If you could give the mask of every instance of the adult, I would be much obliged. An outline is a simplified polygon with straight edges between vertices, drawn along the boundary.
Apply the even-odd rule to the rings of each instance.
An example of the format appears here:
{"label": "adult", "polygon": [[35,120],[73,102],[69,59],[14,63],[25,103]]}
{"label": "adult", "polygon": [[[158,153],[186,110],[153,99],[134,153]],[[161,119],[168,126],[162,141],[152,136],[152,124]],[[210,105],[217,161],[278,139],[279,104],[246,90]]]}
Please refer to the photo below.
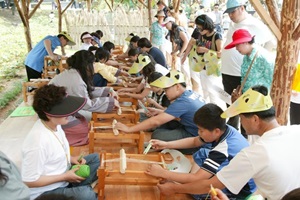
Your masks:
{"label": "adult", "polygon": [[221,11],[219,11],[219,5],[217,2],[214,6],[214,11],[213,9],[212,15],[213,13],[215,17],[214,24],[217,32],[218,32],[222,34],[222,29],[223,19],[223,15]]}
{"label": "adult", "polygon": [[139,48],[140,48],[142,52],[145,52],[152,56],[152,57],[156,62],[157,63],[167,68],[166,60],[164,55],[161,50],[156,47],[152,46],[151,42],[146,38],[141,38],[138,42],[137,44]]}
{"label": "adult", "polygon": [[[97,200],[96,194],[91,187],[90,184],[97,180],[97,169],[100,165],[99,154],[91,154],[79,159],[79,156],[72,157],[70,154],[69,144],[60,125],[68,124],[68,120],[67,116],[73,115],[85,105],[87,99],[81,97],[77,97],[69,95],[64,87],[59,87],[52,85],[46,85],[36,90],[33,102],[33,107],[39,118],[34,125],[25,139],[22,148],[22,181],[29,187],[31,192],[30,197],[31,200],[41,195],[53,194],[63,194],[69,196],[73,196],[79,200]],[[71,169],[71,164],[76,165],[81,165],[85,164],[89,166],[90,170],[90,175],[86,178],[77,175],[76,173],[80,168],[79,166]]]}
{"label": "adult", "polygon": [[[59,86],[64,86],[66,89],[69,95],[81,97],[85,97],[87,100],[87,102],[82,109],[89,112],[101,112],[103,113],[110,112],[117,107],[119,107],[118,101],[114,98],[114,94],[109,87],[94,87],[92,81],[93,81],[94,67],[93,65],[95,60],[94,54],[86,50],[82,50],[77,52],[73,55],[67,59],[68,69],[57,75],[52,79],[49,84],[53,84]],[[69,123],[63,125],[62,127],[71,146],[78,146],[83,145],[88,143],[88,123],[84,116],[78,113],[75,115],[69,116]]]}
{"label": "adult", "polygon": [[44,65],[44,57],[48,55],[54,61],[58,61],[61,57],[53,52],[59,46],[63,47],[67,45],[71,46],[76,44],[69,34],[67,32],[63,31],[56,36],[53,36],[49,35],[42,39],[29,53],[26,58],[25,63],[28,81],[30,81],[30,79],[34,79],[41,78]]}
{"label": "adult", "polygon": [[[195,181],[200,179],[204,179],[208,180],[224,167],[243,149],[249,146],[249,144],[245,138],[234,128],[226,124],[226,120],[219,116],[224,112],[221,108],[214,104],[206,104],[197,110],[194,116],[194,123],[199,127],[198,136],[174,141],[166,142],[158,140],[151,140],[152,147],[157,150],[166,149],[174,149],[200,147],[208,143],[212,143],[211,149],[201,148],[193,155],[195,163],[190,173],[181,173],[173,172],[163,168],[159,164],[150,165],[147,170],[146,173],[153,176],[160,177],[167,180],[179,183],[186,183]],[[224,192],[232,198],[244,199],[255,191],[256,187],[252,178],[237,195],[233,194],[225,188]],[[199,195],[194,195],[195,199],[202,199],[199,197],[205,198],[208,194],[201,194]]]}
{"label": "adult", "polygon": [[[221,56],[222,44],[222,37],[221,33],[215,31],[214,23],[210,17],[204,14],[199,16],[195,19],[195,23],[197,26],[192,35],[192,38],[189,43],[187,51],[185,52],[184,59],[189,53],[190,61],[190,67],[194,63],[196,67],[193,69],[196,71],[200,71],[200,81],[202,89],[204,99],[208,102],[217,104],[223,107],[223,103],[225,107],[225,105],[215,94],[211,86],[213,84],[219,87],[222,87],[221,79],[220,74],[220,65],[218,60]],[[203,61],[205,57],[211,54],[213,53],[215,59]],[[202,65],[199,64],[202,63]]]}
{"label": "adult", "polygon": [[245,29],[237,29],[233,34],[232,38],[232,42],[225,46],[225,51],[235,47],[240,54],[244,55],[243,62],[241,66],[241,84],[245,83],[244,84],[242,89],[241,87],[242,93],[246,91],[251,87],[255,85],[262,85],[268,88],[269,92],[270,91],[273,78],[274,67],[275,63],[275,57],[269,52],[265,49],[255,44],[255,36],[253,36]]}
{"label": "adult", "polygon": [[[300,117],[298,111],[300,111],[300,62],[297,66],[296,73],[295,71],[294,79],[292,85],[292,92],[290,102],[290,123],[291,125],[296,124],[300,124]],[[299,57],[300,59],[300,54]]]}
{"label": "adult", "polygon": [[162,52],[165,58],[166,56],[166,41],[165,37],[168,33],[168,30],[164,27],[162,25],[163,21],[165,17],[165,14],[163,10],[159,10],[155,16],[157,19],[157,21],[156,21],[151,24],[150,31],[150,40],[153,46],[159,48]]}
{"label": "adult", "polygon": [[140,38],[139,36],[135,35],[132,36],[133,33],[129,34],[125,40],[130,42],[128,47],[126,51],[127,52],[122,53],[124,54],[118,55],[115,57],[118,59],[123,59],[128,58],[128,53],[130,49],[138,49],[140,52],[140,48],[139,50],[137,43]]}
{"label": "adult", "polygon": [[88,50],[90,46],[93,46],[92,42],[93,36],[88,32],[83,32],[80,37],[82,43],[83,43],[80,48],[79,50]]}
{"label": "adult", "polygon": [[18,200],[29,200],[30,192],[29,188],[22,182],[21,174],[15,164],[9,159],[7,157],[4,153],[0,151],[0,187],[1,199],[4,200],[13,200],[11,199]]}
{"label": "adult", "polygon": [[175,22],[175,18],[171,17],[167,17],[164,21],[163,23],[166,28],[170,31],[170,40],[172,43],[172,51],[171,55],[173,55],[176,60],[176,69],[182,72],[186,77],[186,82],[189,87],[191,87],[191,78],[189,66],[187,61],[183,62],[181,62],[181,60],[188,45],[189,39],[188,33],[184,29],[183,27],[178,26]]}
{"label": "adult", "polygon": [[[155,87],[164,88],[166,96],[167,96],[171,103],[166,110],[164,110],[149,108],[152,117],[136,125],[128,127],[120,122],[116,124],[116,128],[125,132],[133,132],[151,129],[152,128],[158,127],[152,134],[151,138],[166,141],[171,141],[189,137],[194,137],[198,135],[197,126],[193,122],[193,117],[196,111],[206,103],[204,101],[200,95],[190,90],[186,90],[186,85],[185,81],[184,76],[181,72],[175,70],[171,70],[168,74],[158,79],[150,84],[150,85]],[[180,126],[170,128],[172,127],[163,126],[173,120],[178,120]],[[198,148],[194,149],[183,150],[187,153],[194,153]]]}
{"label": "adult", "polygon": [[[246,0],[228,0],[226,4],[226,9],[224,13],[228,13],[229,17],[233,23],[231,23],[227,33],[226,42],[225,40],[224,46],[227,46],[232,40],[232,36],[234,32],[239,29],[247,29],[251,35],[255,35],[256,43],[265,47],[270,51],[273,47],[274,36],[269,29],[263,22],[258,19],[247,13],[246,8]],[[221,60],[221,66],[222,80],[224,87],[224,89],[227,93],[231,94],[234,89],[240,84],[241,80],[241,68],[243,57],[236,49],[231,49],[227,51],[222,51]],[[230,118],[228,123],[237,129],[238,127],[239,121],[238,116],[234,118]]]}
{"label": "adult", "polygon": [[[215,176],[208,180],[201,180],[186,184],[178,184],[170,183],[158,185],[162,193],[169,195],[173,193],[204,193],[210,190],[210,185],[220,189],[226,188],[236,195],[250,179],[253,178],[258,190],[257,193],[262,195],[265,199],[280,199],[288,192],[300,186],[299,177],[300,179],[300,159],[294,156],[294,152],[300,151],[300,147],[298,143],[300,139],[299,133],[300,129],[300,125],[288,126],[280,126],[276,120],[275,111],[271,98],[266,87],[262,86],[256,86],[251,88],[247,91],[230,106],[221,116],[225,118],[240,114],[241,122],[247,134],[254,134],[260,136],[252,145],[244,149],[234,157],[228,165],[221,169]],[[283,147],[284,151],[279,147]]]}

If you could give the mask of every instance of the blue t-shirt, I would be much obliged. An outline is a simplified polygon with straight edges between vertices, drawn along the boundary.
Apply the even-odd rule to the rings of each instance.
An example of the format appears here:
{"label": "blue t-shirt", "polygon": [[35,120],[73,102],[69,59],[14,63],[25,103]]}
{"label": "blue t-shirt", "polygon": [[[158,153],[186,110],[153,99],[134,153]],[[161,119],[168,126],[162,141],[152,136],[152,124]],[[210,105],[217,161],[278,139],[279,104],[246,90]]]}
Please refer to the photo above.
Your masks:
{"label": "blue t-shirt", "polygon": [[152,47],[148,53],[148,54],[152,56],[155,61],[159,64],[165,67],[167,67],[166,62],[166,60],[161,50],[156,47]]}
{"label": "blue t-shirt", "polygon": [[193,122],[194,115],[197,110],[202,107],[205,103],[204,99],[198,94],[190,90],[186,90],[183,94],[172,103],[169,106],[165,111],[165,113],[169,114],[175,117],[180,119],[180,121],[179,121],[183,126],[186,131],[190,133],[194,136],[198,136],[198,129],[197,125]]}
{"label": "blue t-shirt", "polygon": [[[248,141],[234,128],[226,124],[226,129],[219,141],[211,143],[212,144],[211,151],[208,150],[208,155],[202,148],[193,155],[194,160],[200,167],[202,169],[214,175],[224,167],[228,165],[232,158],[244,148],[249,146]],[[238,195],[240,197],[244,197],[249,195],[256,190],[256,186],[252,178],[243,188]],[[224,191],[228,194],[234,195],[229,192],[229,191]]]}
{"label": "blue t-shirt", "polygon": [[36,71],[41,72],[42,72],[44,65],[44,57],[48,55],[48,53],[46,50],[44,43],[45,40],[50,40],[51,42],[51,48],[53,52],[56,48],[57,47],[61,45],[59,38],[56,36],[51,36],[49,35],[44,38],[38,43],[36,45],[29,53],[26,58],[25,63],[25,65],[31,68]]}

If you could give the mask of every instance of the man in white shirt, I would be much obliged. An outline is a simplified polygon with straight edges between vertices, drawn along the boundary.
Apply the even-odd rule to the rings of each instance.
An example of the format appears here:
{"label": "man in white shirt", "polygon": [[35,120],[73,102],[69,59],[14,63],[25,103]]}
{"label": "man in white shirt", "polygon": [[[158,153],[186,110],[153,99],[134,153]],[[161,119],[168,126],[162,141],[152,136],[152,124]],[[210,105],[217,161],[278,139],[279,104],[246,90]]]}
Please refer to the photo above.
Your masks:
{"label": "man in white shirt", "polygon": [[174,193],[181,193],[202,194],[210,191],[211,186],[221,189],[227,188],[232,193],[237,194],[252,177],[258,189],[257,192],[267,199],[273,200],[281,199],[285,194],[294,189],[300,187],[300,158],[295,156],[295,152],[300,152],[300,147],[299,143],[300,137],[300,125],[288,126],[280,126],[276,120],[275,111],[271,98],[268,93],[268,89],[263,86],[256,86],[249,89],[228,108],[221,116],[222,118],[240,115],[242,124],[247,134],[257,135],[261,137],[250,146],[245,148],[234,157],[227,166],[223,168],[214,176],[210,179],[206,180],[199,180],[188,184],[168,183],[158,185],[161,192],[165,195],[170,195]]}
{"label": "man in white shirt", "polygon": [[[229,26],[225,42],[223,46],[227,46],[228,44],[232,42],[232,36],[235,31],[239,29],[245,29],[249,31],[251,35],[255,35],[255,39],[256,43],[265,47],[270,51],[274,46],[274,36],[269,29],[263,22],[247,13],[245,3],[246,5],[246,0],[228,0],[226,5],[226,9],[224,13],[228,13],[229,16],[232,22]],[[221,61],[222,65],[221,70],[224,89],[227,93],[231,94],[233,90],[241,83],[241,68],[243,57],[236,49],[226,50],[222,49]],[[229,119],[228,123],[237,129],[239,129],[238,124],[238,117],[234,117]]]}

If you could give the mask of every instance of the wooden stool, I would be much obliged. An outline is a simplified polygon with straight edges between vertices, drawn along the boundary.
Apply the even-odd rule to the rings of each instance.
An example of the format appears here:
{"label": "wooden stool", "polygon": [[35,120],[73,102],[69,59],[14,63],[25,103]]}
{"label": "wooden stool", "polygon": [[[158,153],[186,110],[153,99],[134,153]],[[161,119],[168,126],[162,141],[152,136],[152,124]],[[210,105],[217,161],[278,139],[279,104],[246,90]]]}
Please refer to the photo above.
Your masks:
{"label": "wooden stool", "polygon": [[[145,155],[141,154],[126,154],[126,158],[129,159],[141,160],[141,162],[126,162],[127,168],[125,174],[120,174],[120,162],[116,161],[117,162],[105,162],[107,161],[120,158],[120,154],[104,153],[100,153],[101,159],[100,166],[97,171],[98,179],[98,200],[104,200],[105,192],[104,194],[105,185],[136,185],[151,186],[155,186],[159,183],[159,178],[148,175],[144,173],[148,167],[149,163],[164,163],[164,155],[160,154],[161,153],[155,154],[149,154]],[[165,198],[161,193],[160,198],[161,200]],[[144,164],[143,161],[147,161]]]}
{"label": "wooden stool", "polygon": [[27,102],[28,100],[28,96],[33,95],[34,95],[35,91],[34,90],[30,91],[28,91],[29,86],[30,87],[36,89],[48,84],[49,82],[49,80],[47,79],[35,79],[34,81],[24,82],[22,84],[22,90],[23,98],[24,102]]}
{"label": "wooden stool", "polygon": [[[126,133],[120,130],[118,135],[114,135],[111,124],[104,127],[101,123],[92,121],[90,122],[89,143],[89,153],[94,153],[95,151],[95,147],[101,147],[102,149],[106,147],[112,148],[131,147],[137,147],[138,153],[143,153],[144,147],[145,135],[142,131],[130,133]],[[133,124],[126,124],[129,125],[135,125]]]}
{"label": "wooden stool", "polygon": [[56,75],[60,73],[66,69],[67,67],[66,61],[67,57],[61,57],[61,59],[59,61],[55,62],[49,57],[51,56],[45,56],[44,59],[44,66],[42,76],[42,78],[52,78]]}

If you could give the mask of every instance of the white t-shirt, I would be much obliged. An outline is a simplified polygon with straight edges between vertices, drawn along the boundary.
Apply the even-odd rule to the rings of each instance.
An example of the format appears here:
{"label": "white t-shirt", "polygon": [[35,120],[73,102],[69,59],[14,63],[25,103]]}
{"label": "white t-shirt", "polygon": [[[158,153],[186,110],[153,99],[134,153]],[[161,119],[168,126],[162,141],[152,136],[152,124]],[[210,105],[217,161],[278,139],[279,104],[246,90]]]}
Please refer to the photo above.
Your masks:
{"label": "white t-shirt", "polygon": [[[57,132],[52,132],[48,129],[42,124],[41,120],[38,120],[34,125],[30,132],[25,139],[22,149],[22,158],[23,156],[22,165],[22,180],[25,182],[32,182],[37,180],[41,176],[54,175],[58,175],[62,174],[67,171],[69,166],[67,163],[70,163],[70,155],[69,144],[65,136],[64,132],[60,126],[57,127]],[[30,199],[34,199],[44,192],[48,191],[53,190],[59,187],[64,187],[68,185],[68,182],[58,182],[42,187],[30,188]],[[56,134],[57,138],[55,137],[54,133]]]}
{"label": "white t-shirt", "polygon": [[235,31],[239,29],[245,29],[249,31],[251,35],[255,35],[255,43],[263,46],[265,43],[269,41],[274,39],[274,36],[267,26],[261,21],[258,19],[248,14],[247,13],[246,19],[238,23],[230,23],[230,25],[227,33],[226,40],[223,46],[221,58],[222,67],[221,68],[221,73],[233,76],[241,76],[241,67],[243,60],[243,55],[239,53],[236,49],[236,48],[229,49],[227,50],[223,48],[232,42],[232,36]]}
{"label": "white t-shirt", "polygon": [[300,187],[300,158],[298,154],[300,151],[300,147],[299,143],[300,139],[300,125],[294,125],[292,126],[284,126],[276,128],[264,133],[253,145],[244,149],[233,158],[230,163],[217,173],[218,178],[232,193],[237,194],[248,181],[253,178],[257,186],[259,194],[268,199],[273,200],[281,199],[285,194],[294,189]]}

